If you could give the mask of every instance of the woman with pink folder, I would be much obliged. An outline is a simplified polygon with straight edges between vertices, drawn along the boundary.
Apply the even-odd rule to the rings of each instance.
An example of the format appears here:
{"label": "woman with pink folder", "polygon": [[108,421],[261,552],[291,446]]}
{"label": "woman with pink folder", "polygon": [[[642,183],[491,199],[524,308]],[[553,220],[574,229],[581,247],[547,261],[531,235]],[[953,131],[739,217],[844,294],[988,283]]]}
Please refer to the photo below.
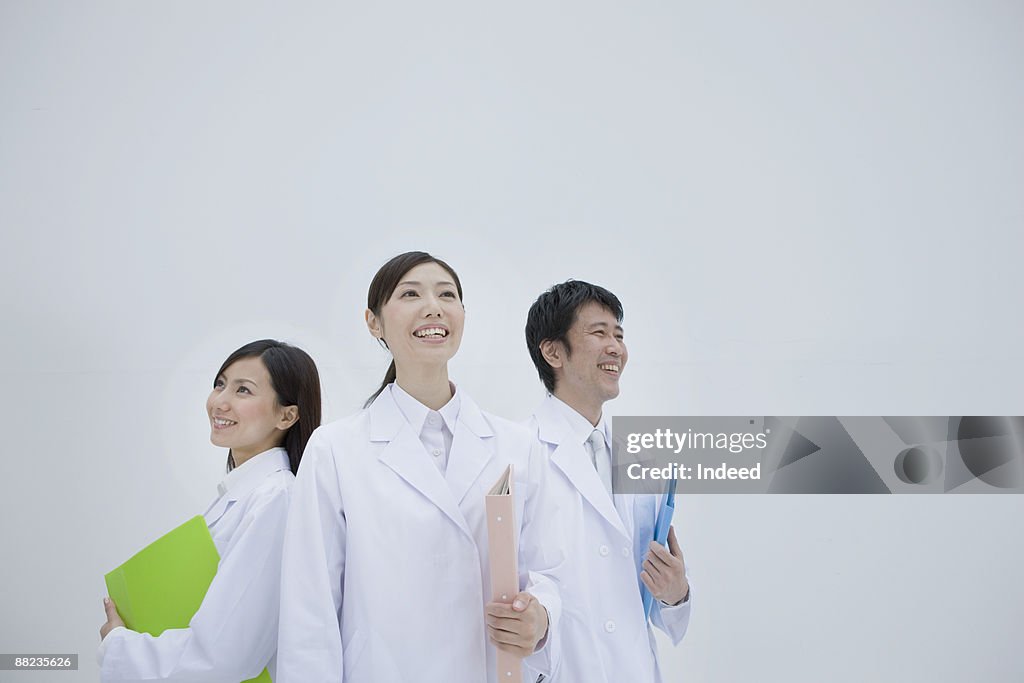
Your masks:
{"label": "woman with pink folder", "polygon": [[[392,259],[379,270],[370,285],[365,320],[371,335],[394,356],[383,382],[361,412],[317,430],[310,439],[293,496],[284,549],[278,675],[280,683],[428,681],[480,682],[497,680],[494,645],[523,658],[540,671],[549,670],[558,640],[553,636],[560,609],[557,586],[547,575],[563,561],[560,544],[542,542],[555,517],[542,511],[544,478],[540,452],[523,428],[482,411],[465,391],[449,381],[447,363],[459,349],[465,320],[462,285],[450,265],[423,252],[408,252]],[[507,604],[490,603],[490,575],[484,501],[487,492],[511,463],[514,467],[520,592]]]}
{"label": "woman with pink folder", "polygon": [[301,349],[269,339],[244,345],[229,356],[217,372],[206,406],[213,444],[228,448],[228,473],[218,487],[219,494],[204,515],[220,559],[217,572],[188,628],[166,630],[157,637],[126,629],[112,600],[104,599],[107,620],[101,629],[102,641],[98,655],[101,681],[240,681],[258,676],[265,667],[274,675],[280,583],[280,558],[291,488],[307,441],[321,419],[320,379],[314,361]]}

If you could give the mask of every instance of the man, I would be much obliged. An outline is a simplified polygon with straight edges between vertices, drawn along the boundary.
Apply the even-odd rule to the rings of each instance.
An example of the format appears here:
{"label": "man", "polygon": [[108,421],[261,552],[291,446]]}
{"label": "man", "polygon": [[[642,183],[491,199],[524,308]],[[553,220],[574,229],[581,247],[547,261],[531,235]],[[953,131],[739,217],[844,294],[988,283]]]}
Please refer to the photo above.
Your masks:
{"label": "man", "polygon": [[641,581],[655,596],[650,622],[664,631],[677,645],[685,634],[692,605],[683,557],[673,530],[669,533],[669,550],[652,540],[660,496],[611,494],[611,427],[602,410],[605,402],[619,395],[619,379],[628,359],[621,323],[624,314],[618,298],[606,289],[585,282],[569,280],[542,294],[529,310],[525,336],[531,357],[549,394],[528,422],[532,433],[544,446],[548,455],[548,494],[557,498],[564,528],[567,560],[562,577],[561,667],[552,680],[590,683],[661,682],[654,637],[643,615]]}

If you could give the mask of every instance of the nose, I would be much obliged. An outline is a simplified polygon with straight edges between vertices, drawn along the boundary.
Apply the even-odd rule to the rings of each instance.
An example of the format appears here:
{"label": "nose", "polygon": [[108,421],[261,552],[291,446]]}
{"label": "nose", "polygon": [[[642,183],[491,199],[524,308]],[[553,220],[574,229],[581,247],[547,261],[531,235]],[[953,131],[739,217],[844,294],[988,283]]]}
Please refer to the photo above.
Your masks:
{"label": "nose", "polygon": [[214,393],[211,397],[210,402],[211,407],[220,411],[225,412],[230,409],[230,392],[223,388],[221,389],[214,389]]}
{"label": "nose", "polygon": [[443,308],[439,299],[434,293],[428,293],[423,298],[423,311],[424,317],[443,317]]}

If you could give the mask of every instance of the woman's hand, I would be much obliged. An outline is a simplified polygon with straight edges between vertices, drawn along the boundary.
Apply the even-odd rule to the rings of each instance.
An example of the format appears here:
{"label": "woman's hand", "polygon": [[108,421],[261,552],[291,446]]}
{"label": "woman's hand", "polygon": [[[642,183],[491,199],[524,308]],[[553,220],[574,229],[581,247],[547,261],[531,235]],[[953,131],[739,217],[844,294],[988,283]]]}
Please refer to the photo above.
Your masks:
{"label": "woman's hand", "polygon": [[546,608],[531,594],[524,591],[515,596],[512,604],[493,602],[486,604],[486,617],[487,629],[490,640],[500,649],[511,653],[518,657],[523,658],[533,653],[541,640],[546,636],[548,628],[548,618]]}
{"label": "woman's hand", "polygon": [[124,627],[125,625],[119,614],[113,601],[109,597],[105,597],[103,602],[107,620],[100,629],[101,640],[104,639],[111,630],[119,626]]}

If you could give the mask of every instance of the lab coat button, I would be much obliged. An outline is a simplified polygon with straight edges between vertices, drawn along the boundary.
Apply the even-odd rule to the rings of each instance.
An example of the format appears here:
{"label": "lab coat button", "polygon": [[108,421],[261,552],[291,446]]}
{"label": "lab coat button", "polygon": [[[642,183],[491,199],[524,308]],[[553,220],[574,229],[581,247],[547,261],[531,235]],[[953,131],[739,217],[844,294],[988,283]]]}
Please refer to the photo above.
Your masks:
{"label": "lab coat button", "polygon": [[610,553],[609,549],[607,545],[601,545],[599,548],[599,554],[602,556],[606,556]]}
{"label": "lab coat button", "polygon": [[434,456],[440,456],[441,454],[441,450],[439,449],[434,449],[432,452]]}
{"label": "lab coat button", "polygon": [[630,550],[627,546],[622,548],[622,553],[623,557],[629,557],[631,553],[630,554]]}
{"label": "lab coat button", "polygon": [[616,625],[613,620],[609,620],[605,623],[604,628],[607,633],[612,633],[616,630]]}

